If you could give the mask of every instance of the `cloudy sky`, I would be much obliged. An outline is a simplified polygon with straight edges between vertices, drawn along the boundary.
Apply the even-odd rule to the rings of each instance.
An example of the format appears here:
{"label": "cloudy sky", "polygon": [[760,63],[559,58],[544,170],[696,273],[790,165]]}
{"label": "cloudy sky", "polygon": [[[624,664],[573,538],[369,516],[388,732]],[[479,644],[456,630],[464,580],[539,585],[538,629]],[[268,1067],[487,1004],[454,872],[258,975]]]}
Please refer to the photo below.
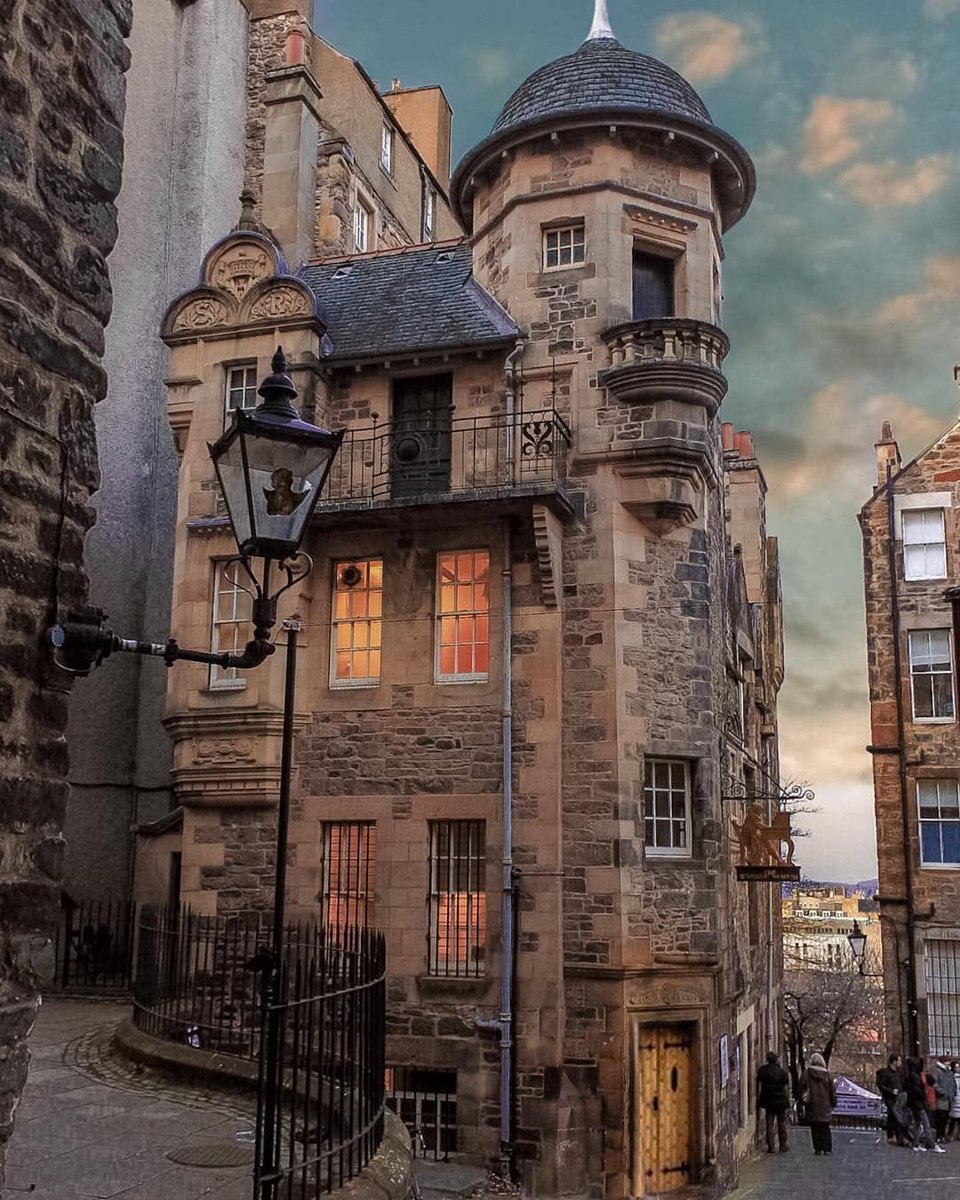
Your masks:
{"label": "cloudy sky", "polygon": [[[960,0],[721,0],[701,6],[655,0],[610,0],[611,23],[623,44],[661,57],[696,85],[716,121],[749,148],[758,168],[758,199],[726,242],[725,325],[732,339],[725,417],[754,432],[768,478],[770,528],[780,537],[787,630],[788,681],[781,696],[783,772],[816,788],[820,812],[805,819],[813,836],[801,844],[803,864],[810,877],[858,880],[876,873],[871,800],[858,509],[869,495],[874,474],[873,444],[882,419],[889,418],[906,457],[915,454],[956,418],[958,398],[951,370],[960,357],[960,142],[956,135],[960,88]],[[454,109],[454,160],[487,133],[501,105],[516,85],[538,66],[577,47],[590,24],[593,0],[318,0],[316,28],[339,48],[357,57],[384,86],[398,76],[405,85],[442,82]]]}

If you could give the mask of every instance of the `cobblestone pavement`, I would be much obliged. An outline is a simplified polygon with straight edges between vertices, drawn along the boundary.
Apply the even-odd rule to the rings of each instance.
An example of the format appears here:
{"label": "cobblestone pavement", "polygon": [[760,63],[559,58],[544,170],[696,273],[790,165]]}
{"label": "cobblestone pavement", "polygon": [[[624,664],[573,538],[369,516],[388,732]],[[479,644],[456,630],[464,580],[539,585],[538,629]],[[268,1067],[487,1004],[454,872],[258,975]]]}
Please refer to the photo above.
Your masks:
{"label": "cobblestone pavement", "polygon": [[[81,1200],[116,1197],[131,1200],[250,1200],[252,1148],[247,1138],[253,1127],[253,1105],[244,1098],[210,1089],[175,1085],[159,1074],[130,1065],[110,1050],[111,1031],[129,1010],[123,1005],[53,999],[45,1002],[31,1040],[31,1069],[7,1154],[5,1200]],[[250,1161],[231,1167],[186,1166],[173,1158],[199,1154],[225,1155],[242,1156]]]}
{"label": "cobblestone pavement", "polygon": [[761,1155],[741,1169],[741,1186],[724,1200],[917,1200],[960,1195],[960,1142],[947,1145],[944,1154],[920,1153],[887,1145],[885,1139],[876,1134],[841,1130],[833,1130],[834,1154],[824,1157],[814,1157],[807,1129],[791,1129],[791,1151],[787,1154]]}

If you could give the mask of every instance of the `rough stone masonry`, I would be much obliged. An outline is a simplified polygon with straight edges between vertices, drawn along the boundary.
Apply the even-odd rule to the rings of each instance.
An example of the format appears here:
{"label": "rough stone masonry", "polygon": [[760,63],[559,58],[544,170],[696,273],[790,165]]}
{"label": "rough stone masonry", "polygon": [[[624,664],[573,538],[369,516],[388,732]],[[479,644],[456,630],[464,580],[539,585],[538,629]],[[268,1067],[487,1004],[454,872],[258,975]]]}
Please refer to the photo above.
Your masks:
{"label": "rough stone masonry", "polygon": [[106,393],[106,378],[100,362],[112,299],[105,260],[118,235],[114,199],[120,187],[124,99],[132,0],[0,0],[0,1192],[3,1187],[3,1155],[27,1071],[29,1035],[52,962],[52,934],[57,916],[64,844],[62,832],[67,793],[66,704],[72,678],[52,664],[45,633],[57,618],[76,611],[86,600],[82,542],[92,519],[87,501],[99,482],[92,406]]}

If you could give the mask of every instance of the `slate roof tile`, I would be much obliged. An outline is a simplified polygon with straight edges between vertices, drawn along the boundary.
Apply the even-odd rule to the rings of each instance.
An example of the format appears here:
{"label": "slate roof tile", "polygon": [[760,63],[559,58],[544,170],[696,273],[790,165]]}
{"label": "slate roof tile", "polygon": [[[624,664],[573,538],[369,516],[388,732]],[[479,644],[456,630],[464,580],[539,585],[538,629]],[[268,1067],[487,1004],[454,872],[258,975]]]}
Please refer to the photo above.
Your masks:
{"label": "slate roof tile", "polygon": [[319,313],[326,324],[330,347],[328,357],[346,359],[506,341],[519,336],[519,330],[502,307],[472,278],[472,251],[469,244],[441,244],[309,265],[300,270],[300,276],[317,298]]}

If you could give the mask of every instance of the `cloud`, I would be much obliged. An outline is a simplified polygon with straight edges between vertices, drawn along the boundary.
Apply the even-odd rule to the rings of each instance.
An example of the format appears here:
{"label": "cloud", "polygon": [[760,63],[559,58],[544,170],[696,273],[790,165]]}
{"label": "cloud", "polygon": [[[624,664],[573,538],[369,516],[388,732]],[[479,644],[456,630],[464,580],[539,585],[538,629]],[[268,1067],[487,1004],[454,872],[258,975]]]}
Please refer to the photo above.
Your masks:
{"label": "cloud", "polygon": [[689,12],[672,15],[662,20],[657,27],[655,37],[659,52],[674,61],[681,74],[692,81],[704,83],[726,78],[737,67],[745,63],[756,54],[760,38],[755,30],[707,12]]}
{"label": "cloud", "polygon": [[868,206],[876,208],[915,205],[933,197],[943,190],[949,180],[952,164],[948,155],[930,155],[922,158],[911,164],[891,160],[875,163],[857,163],[845,170],[839,178],[853,198]]}
{"label": "cloud", "polygon": [[857,99],[843,99],[827,96],[817,96],[804,125],[803,150],[801,169],[808,174],[816,174],[853,159],[862,147],[862,132],[887,123],[894,115],[894,108],[887,100]]}
{"label": "cloud", "polygon": [[841,503],[854,511],[870,493],[874,475],[873,444],[884,420],[890,420],[900,443],[927,445],[943,432],[943,417],[930,414],[898,393],[874,390],[870,378],[849,377],[833,381],[810,396],[800,435],[786,436],[756,435],[760,457],[771,485],[771,501],[775,506],[789,505],[802,500],[827,502],[833,510]]}
{"label": "cloud", "polygon": [[924,0],[922,13],[930,19],[939,21],[943,20],[956,13],[960,12],[960,0]]}
{"label": "cloud", "polygon": [[510,78],[513,71],[512,57],[508,51],[498,48],[487,48],[477,51],[474,61],[474,68],[477,78],[484,84],[490,86],[501,84]]}
{"label": "cloud", "polygon": [[960,309],[960,256],[933,256],[926,259],[924,266],[924,275],[920,287],[911,292],[903,293],[887,301],[873,313],[872,323],[878,327],[885,328],[919,324],[946,315],[951,321],[955,320]]}

